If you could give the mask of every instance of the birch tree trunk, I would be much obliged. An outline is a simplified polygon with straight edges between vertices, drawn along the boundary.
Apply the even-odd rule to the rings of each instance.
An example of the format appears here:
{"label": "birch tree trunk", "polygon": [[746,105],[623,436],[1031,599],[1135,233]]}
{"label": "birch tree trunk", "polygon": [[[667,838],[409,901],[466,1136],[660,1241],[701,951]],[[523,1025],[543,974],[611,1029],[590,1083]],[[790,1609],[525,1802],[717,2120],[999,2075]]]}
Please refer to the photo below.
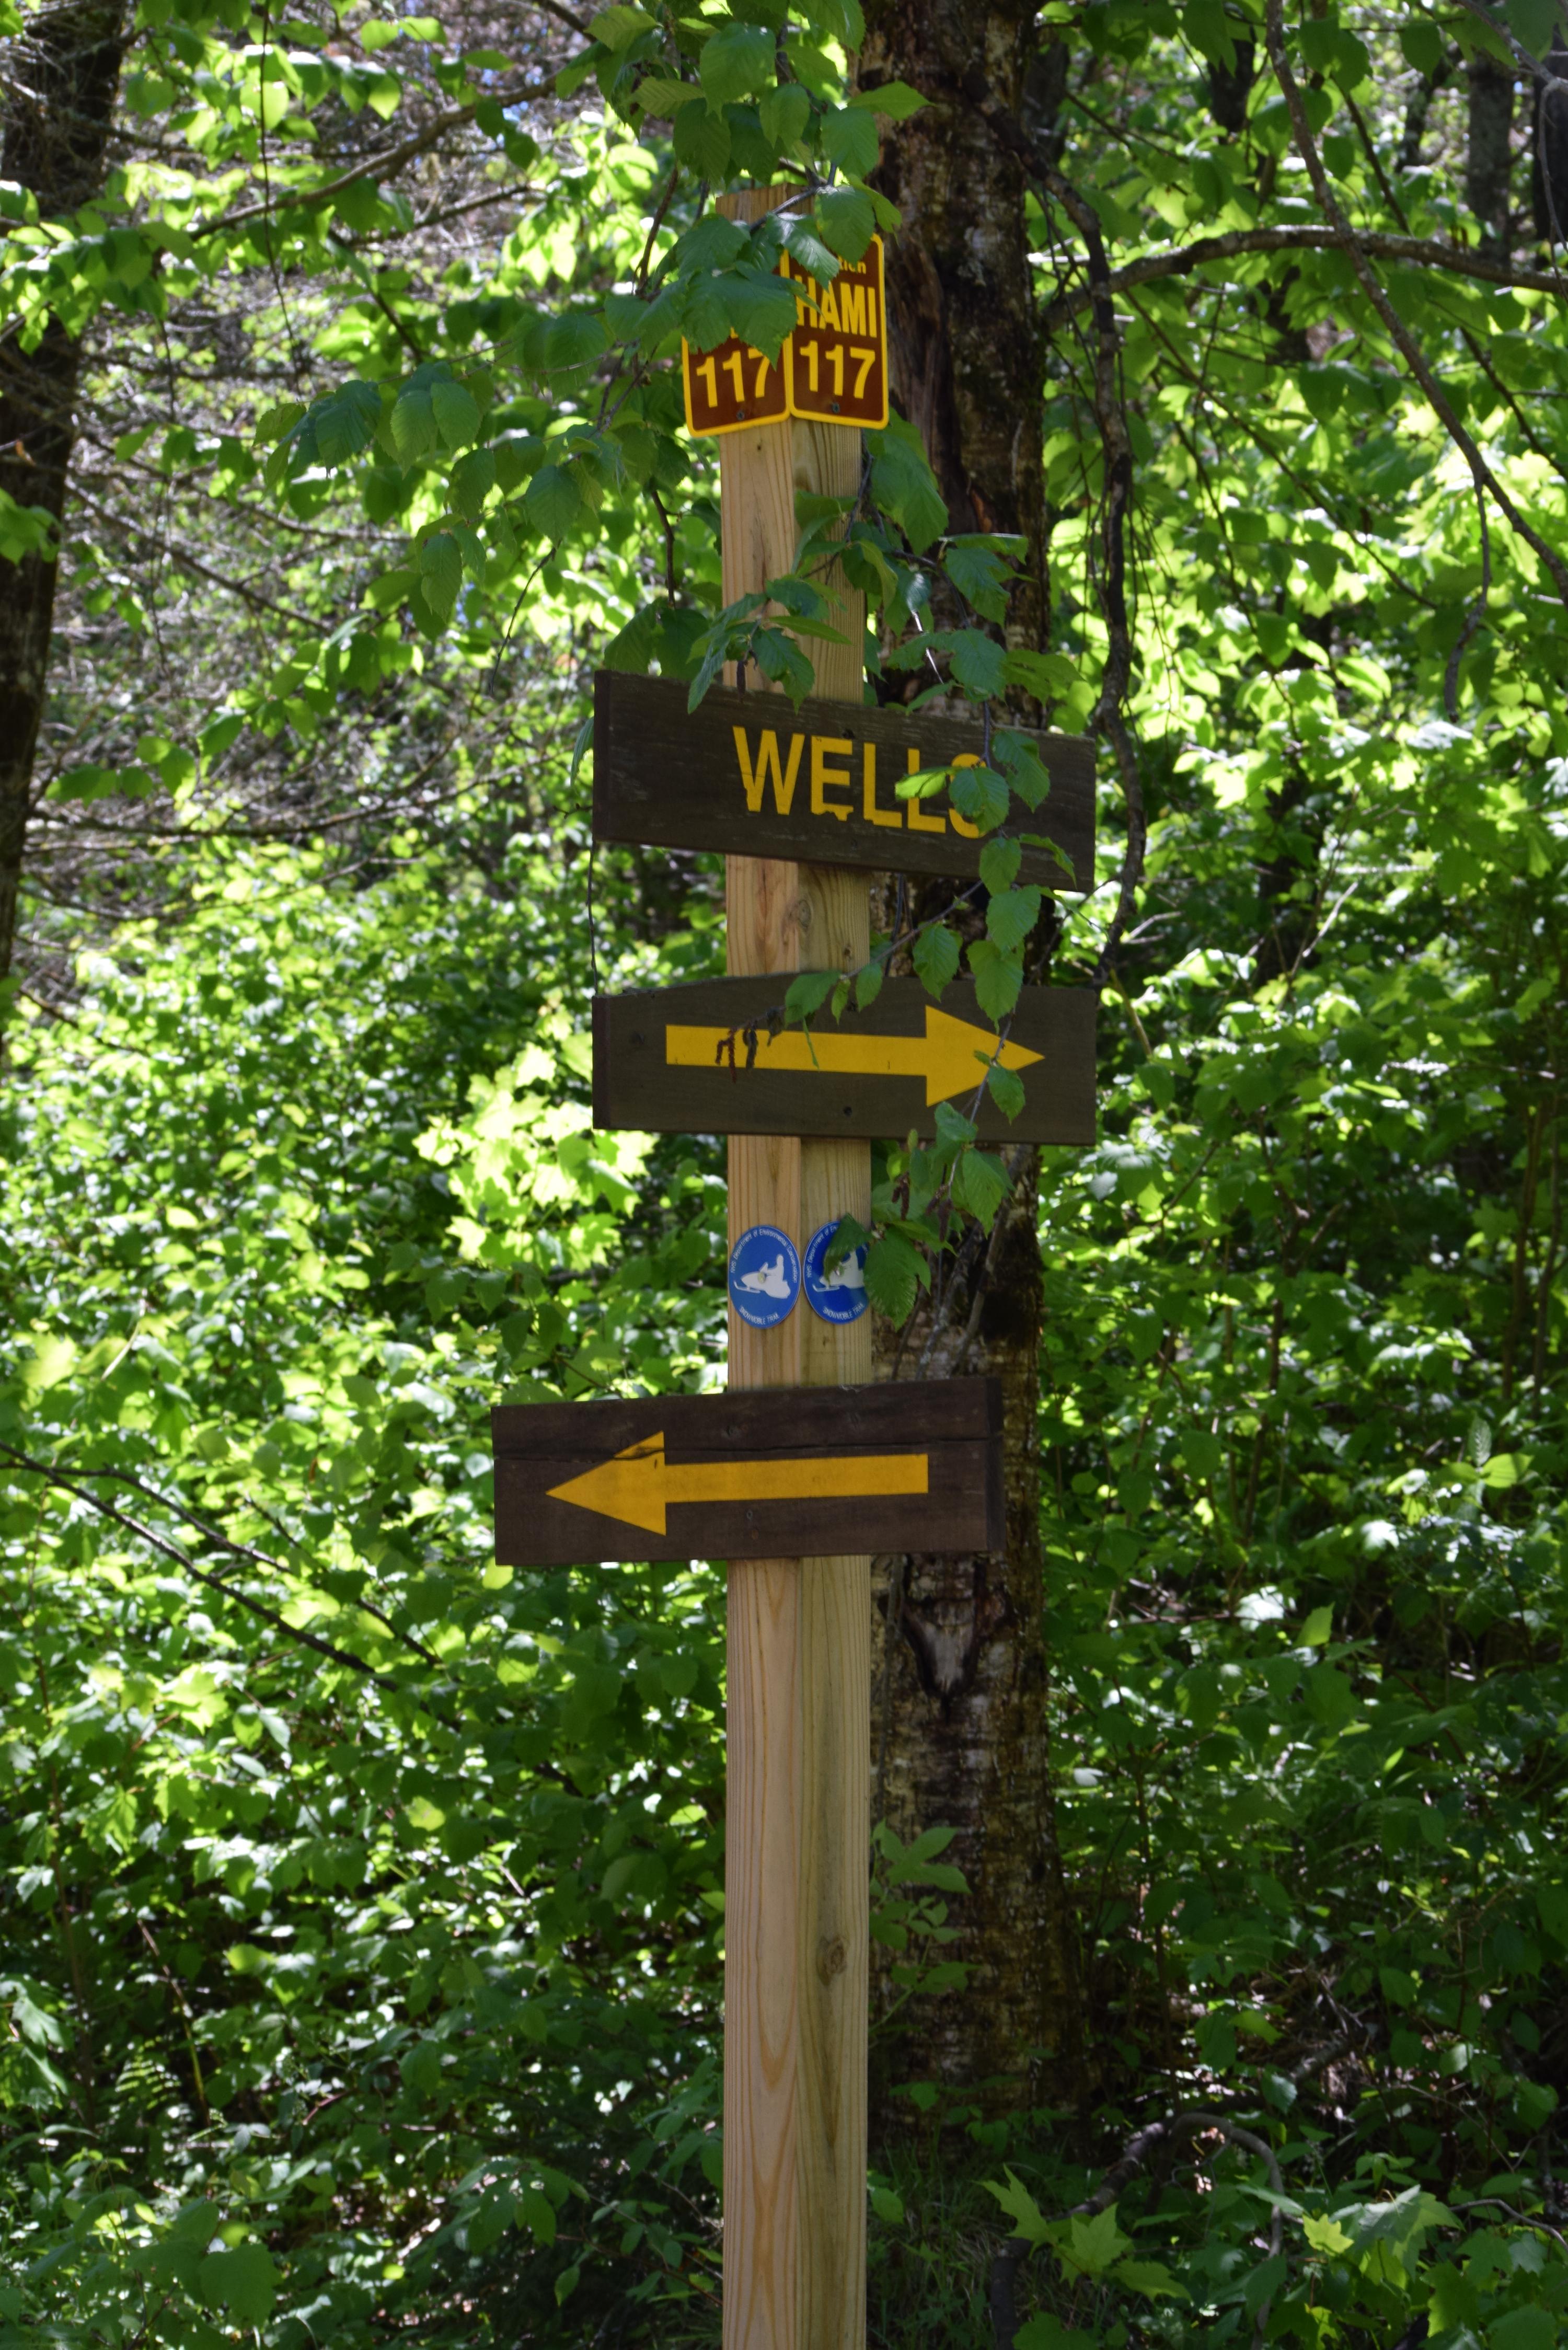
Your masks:
{"label": "birch tree trunk", "polygon": [[[35,193],[42,220],[69,216],[99,192],[117,94],[124,31],[124,0],[70,0],[70,5],[33,15],[11,55],[0,175]],[[57,566],[39,554],[28,554],[17,564],[0,559],[0,981],[10,969],[37,735],[44,706]],[[0,340],[0,487],[20,505],[44,508],[58,524],[63,514],[72,444],[81,344],[57,317],[51,317],[36,348],[25,350],[14,331]]]}
{"label": "birch tree trunk", "polygon": [[[1083,2063],[1074,1939],[1054,1835],[1044,1639],[1037,1430],[1043,1299],[1037,1221],[1038,1154],[1023,1148],[1010,1154],[1016,1180],[989,1242],[971,1232],[938,1321],[923,1307],[909,1334],[879,1333],[884,1363],[905,1375],[988,1372],[1001,1377],[1005,1395],[1006,1555],[879,1561],[874,1628],[873,1811],[906,1842],[940,1823],[958,1831],[947,1854],[969,1882],[950,1908],[969,1979],[963,1991],[919,2002],[906,2030],[873,2042],[872,2132],[887,2136],[908,2110],[895,2094],[898,2083],[931,2076],[993,2108],[1077,2095]],[[888,130],[877,182],[904,216],[888,255],[891,377],[898,406],[921,431],[955,530],[1021,533],[1029,556],[1005,625],[1010,642],[1044,648],[1049,633],[1048,553],[1042,456],[1043,346],[1033,297],[1022,174],[957,88],[975,68],[1013,112],[1029,104],[1034,9],[1012,0],[869,0],[858,77],[862,88],[901,78],[923,91],[956,93]],[[905,898],[906,920],[935,911],[950,890],[940,883]],[[872,2012],[889,2003],[887,1951]]]}

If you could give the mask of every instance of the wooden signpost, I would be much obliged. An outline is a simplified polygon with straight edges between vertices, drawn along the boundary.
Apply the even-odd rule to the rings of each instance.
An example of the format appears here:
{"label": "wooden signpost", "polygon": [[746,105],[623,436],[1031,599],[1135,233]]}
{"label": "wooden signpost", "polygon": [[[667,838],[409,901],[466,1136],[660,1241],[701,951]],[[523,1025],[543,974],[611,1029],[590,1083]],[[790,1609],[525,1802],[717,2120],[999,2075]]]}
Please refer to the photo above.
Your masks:
{"label": "wooden signpost", "polygon": [[[983,838],[949,795],[899,801],[900,775],[984,758],[984,735],[970,720],[863,707],[862,600],[840,577],[826,581],[844,642],[815,645],[816,698],[800,708],[732,675],[690,714],[683,685],[613,675],[596,681],[596,837],[726,852],[726,979],[595,1003],[595,1104],[599,1124],[729,1134],[729,1394],[499,1409],[495,1414],[497,1557],[512,1565],[716,1556],[728,1561],[723,2350],[865,2350],[871,1552],[995,1550],[1003,1540],[1000,1388],[985,1378],[872,1385],[870,1319],[858,1261],[829,1262],[841,1218],[870,1222],[870,1138],[930,1132],[944,1100],[975,1116],[983,1137],[1086,1143],[1094,1139],[1094,997],[1085,992],[1026,989],[1002,1037],[963,984],[935,1005],[915,981],[889,980],[866,1011],[784,1030],[781,1008],[794,973],[858,972],[870,959],[868,869],[977,878]],[[776,363],[738,340],[682,355],[689,425],[720,436],[722,598],[727,606],[794,568],[797,493],[852,500],[862,465],[858,427],[887,422],[888,369],[881,247],[825,285],[780,262],[796,289],[796,323]],[[1036,736],[1051,790],[1030,827],[1066,853],[1027,847],[1021,878],[1046,888],[1092,886],[1094,766],[1087,744]],[[1009,1124],[981,1089],[993,1057],[1022,1083],[1024,1109]],[[727,216],[753,222],[795,192],[781,187],[722,198]]]}
{"label": "wooden signpost", "polygon": [[[1088,989],[1023,989],[999,1049],[997,1033],[979,1009],[972,983],[952,983],[938,1005],[916,979],[886,982],[869,1008],[834,1020],[826,1005],[804,1027],[781,1025],[784,990],[776,978],[699,982],[646,993],[597,998],[594,1009],[594,1117],[600,1129],[880,1138],[935,1134],[937,1104],[946,1102],[975,1119],[981,1139],[1089,1146],[1096,1139],[1095,1050],[1096,999]],[[983,1085],[992,1058],[1021,1079],[1024,1107],[1009,1121]]]}
{"label": "wooden signpost", "polygon": [[[677,681],[600,671],[595,681],[593,820],[595,838],[966,879],[978,877],[984,836],[941,792],[929,799],[899,800],[894,786],[909,774],[983,760],[984,733],[978,722],[949,713],[862,708],[809,699],[797,710],[776,697],[714,687],[689,714],[686,687]],[[1067,869],[1046,849],[1025,847],[1018,879],[1050,889],[1086,891],[1094,886],[1094,763],[1092,747],[1081,738],[1045,733],[1030,737],[1051,781],[1051,791],[1028,826],[1064,850]]]}

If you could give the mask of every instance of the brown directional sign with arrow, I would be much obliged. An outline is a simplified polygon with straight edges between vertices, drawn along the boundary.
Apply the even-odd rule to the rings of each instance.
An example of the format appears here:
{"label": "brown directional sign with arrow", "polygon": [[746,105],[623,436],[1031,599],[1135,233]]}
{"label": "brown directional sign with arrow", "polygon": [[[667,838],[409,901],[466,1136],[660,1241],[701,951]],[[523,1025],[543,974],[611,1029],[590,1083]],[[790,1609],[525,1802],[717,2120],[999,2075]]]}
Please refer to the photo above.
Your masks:
{"label": "brown directional sign with arrow", "polygon": [[[716,687],[689,713],[685,684],[600,671],[595,680],[593,819],[595,838],[903,872],[975,879],[985,836],[942,793],[929,800],[901,801],[894,787],[909,774],[984,757],[984,731],[967,719],[806,700],[796,711],[784,698]],[[1049,794],[1032,816],[1015,810],[1011,830],[1034,832],[1058,844],[1070,861],[1070,873],[1044,849],[1025,848],[1019,879],[1049,889],[1087,891],[1095,881],[1094,748],[1083,738],[1044,733],[1031,738],[1052,783]]]}
{"label": "brown directional sign with arrow", "polygon": [[[946,1100],[976,1120],[982,1139],[1087,1145],[1096,1139],[1095,1046],[1096,997],[1091,989],[1023,990],[1002,1045],[967,983],[950,985],[939,1006],[915,979],[887,982],[871,1007],[834,1022],[825,1007],[806,1027],[769,1029],[782,1018],[787,975],[694,983],[676,988],[594,1000],[594,1119],[600,1129],[852,1136],[877,1139],[935,1133],[936,1105]],[[1009,1122],[987,1092],[976,1111],[973,1103],[992,1055],[1021,1079],[1025,1107]]]}
{"label": "brown directional sign with arrow", "polygon": [[850,1387],[742,1390],[640,1400],[498,1408],[493,1414],[497,1561],[517,1566],[713,1557],[735,1560],[905,1551],[999,1549],[1003,1538],[1000,1382],[987,1378]]}

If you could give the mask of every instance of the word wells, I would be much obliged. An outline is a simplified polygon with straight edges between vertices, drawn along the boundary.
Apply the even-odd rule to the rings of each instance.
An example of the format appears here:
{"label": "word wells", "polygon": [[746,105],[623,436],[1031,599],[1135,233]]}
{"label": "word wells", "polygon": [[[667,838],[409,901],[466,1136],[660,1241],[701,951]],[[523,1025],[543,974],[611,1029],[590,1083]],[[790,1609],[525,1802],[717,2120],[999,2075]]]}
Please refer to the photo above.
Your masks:
{"label": "word wells", "polygon": [[[602,671],[596,676],[594,726],[594,832],[597,839],[975,879],[985,835],[942,792],[931,799],[900,799],[897,783],[918,771],[981,763],[985,740],[981,725],[964,718],[806,701],[795,712],[784,698],[713,687],[690,714],[680,683]],[[1068,866],[1045,847],[1025,847],[1020,879],[1047,889],[1087,890],[1094,872],[1094,765],[1092,746],[1081,737],[1038,733],[1030,739],[1050,779],[1049,794],[1024,827],[1061,848]]]}

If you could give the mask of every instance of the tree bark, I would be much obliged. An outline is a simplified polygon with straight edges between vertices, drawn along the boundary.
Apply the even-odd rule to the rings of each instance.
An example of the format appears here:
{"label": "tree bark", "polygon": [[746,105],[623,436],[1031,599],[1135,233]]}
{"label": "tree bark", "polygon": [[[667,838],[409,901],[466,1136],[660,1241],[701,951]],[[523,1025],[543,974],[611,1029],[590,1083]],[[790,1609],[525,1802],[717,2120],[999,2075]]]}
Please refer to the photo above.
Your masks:
{"label": "tree bark", "polygon": [[[874,1628],[873,1812],[906,1842],[940,1824],[958,1832],[945,1857],[962,1869],[969,1889],[950,1905],[968,1986],[904,2012],[918,2056],[894,2026],[873,2038],[872,2135],[884,2141],[912,2116],[894,2090],[913,2075],[939,2080],[993,2110],[1077,2094],[1082,2063],[1075,1942],[1055,1840],[1047,1714],[1037,1438],[1043,1285],[1037,1229],[1038,1154],[1013,1151],[1014,1182],[990,1240],[971,1230],[950,1275],[941,1314],[923,1304],[908,1333],[878,1332],[883,1365],[904,1374],[994,1373],[1005,1394],[1006,1555],[878,1561]],[[888,255],[891,383],[898,408],[920,430],[955,530],[1019,533],[1027,561],[1005,621],[1008,641],[1044,649],[1049,639],[1048,542],[1042,453],[1044,345],[1033,302],[1022,171],[975,109],[960,100],[936,103],[888,132],[877,181],[904,217]],[[997,0],[870,0],[858,75],[862,88],[901,78],[928,93],[954,88],[977,68],[1010,109],[1030,106],[1033,7]],[[901,897],[905,922],[940,910],[951,889],[941,884]],[[880,1950],[872,2020],[892,2004],[891,1954]]]}
{"label": "tree bark", "polygon": [[[70,0],[70,5],[35,15],[12,52],[0,175],[35,193],[41,220],[67,217],[99,192],[118,88],[124,36],[124,0]],[[36,750],[45,698],[57,566],[42,555],[29,554],[15,564],[0,559],[0,981],[10,967]],[[0,487],[21,505],[44,508],[58,525],[63,514],[72,445],[81,342],[53,315],[31,351],[14,332],[0,341]]]}
{"label": "tree bark", "polygon": [[1511,137],[1514,105],[1514,79],[1511,68],[1483,52],[1470,57],[1468,71],[1468,141],[1466,180],[1466,197],[1482,229],[1482,250],[1497,258],[1505,258],[1511,247],[1510,197],[1512,160]]}

